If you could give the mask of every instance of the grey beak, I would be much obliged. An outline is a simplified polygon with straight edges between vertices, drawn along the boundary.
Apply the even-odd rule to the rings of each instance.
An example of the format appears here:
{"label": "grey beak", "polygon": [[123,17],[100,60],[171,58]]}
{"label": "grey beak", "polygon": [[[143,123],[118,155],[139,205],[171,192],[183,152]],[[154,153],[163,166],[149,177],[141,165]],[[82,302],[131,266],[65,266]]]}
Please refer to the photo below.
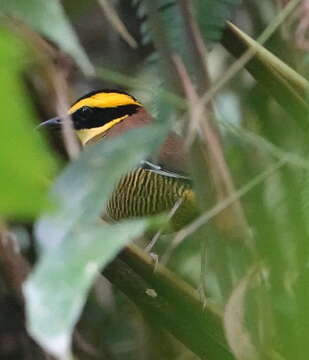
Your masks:
{"label": "grey beak", "polygon": [[53,117],[55,118],[52,118],[39,124],[36,128],[37,129],[41,129],[47,127],[45,128],[56,129],[60,129],[61,127],[61,118],[57,117]]}

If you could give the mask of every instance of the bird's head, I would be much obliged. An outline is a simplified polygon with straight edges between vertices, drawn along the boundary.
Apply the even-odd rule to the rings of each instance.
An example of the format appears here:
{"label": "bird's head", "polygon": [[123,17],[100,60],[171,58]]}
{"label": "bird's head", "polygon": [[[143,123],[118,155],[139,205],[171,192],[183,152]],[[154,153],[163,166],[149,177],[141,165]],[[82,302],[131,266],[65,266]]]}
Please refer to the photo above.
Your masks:
{"label": "bird's head", "polygon": [[[107,135],[111,136],[118,135],[130,129],[146,125],[151,121],[151,118],[142,105],[132,96],[124,92],[116,90],[99,90],[88,93],[80,98],[69,108],[68,113],[72,119],[74,129],[78,137],[83,145],[94,142],[95,140]],[[60,128],[62,120],[58,117],[40,123],[39,127],[47,127]]]}

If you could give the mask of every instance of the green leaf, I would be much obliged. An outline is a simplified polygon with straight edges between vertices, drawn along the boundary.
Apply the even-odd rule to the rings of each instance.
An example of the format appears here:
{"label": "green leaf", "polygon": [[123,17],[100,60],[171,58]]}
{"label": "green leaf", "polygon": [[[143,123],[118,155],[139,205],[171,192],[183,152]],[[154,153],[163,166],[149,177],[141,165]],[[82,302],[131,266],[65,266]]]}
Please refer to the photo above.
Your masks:
{"label": "green leaf", "polygon": [[88,57],[80,43],[65,13],[61,4],[58,0],[49,1],[41,0],[28,0],[26,1],[14,0],[0,2],[0,12],[11,15],[21,19],[30,26],[53,41],[61,48],[72,56],[87,75],[93,75],[94,71],[93,67]]}
{"label": "green leaf", "polygon": [[2,217],[21,218],[29,218],[38,214],[46,203],[47,180],[53,173],[55,169],[55,163],[38,133],[34,130],[35,118],[31,104],[22,80],[23,63],[27,55],[26,49],[20,41],[4,29],[0,27],[0,75],[2,87],[0,110],[0,132],[2,138],[0,144],[0,167],[1,171],[0,182],[0,213]]}
{"label": "green leaf", "polygon": [[147,221],[139,220],[110,225],[84,228],[78,229],[60,245],[45,253],[35,270],[25,284],[24,291],[26,298],[26,311],[28,319],[28,328],[32,336],[49,352],[60,359],[70,359],[71,335],[75,324],[86,300],[86,296],[88,291],[101,268],[108,264],[121,248],[131,239],[140,235],[145,229]]}

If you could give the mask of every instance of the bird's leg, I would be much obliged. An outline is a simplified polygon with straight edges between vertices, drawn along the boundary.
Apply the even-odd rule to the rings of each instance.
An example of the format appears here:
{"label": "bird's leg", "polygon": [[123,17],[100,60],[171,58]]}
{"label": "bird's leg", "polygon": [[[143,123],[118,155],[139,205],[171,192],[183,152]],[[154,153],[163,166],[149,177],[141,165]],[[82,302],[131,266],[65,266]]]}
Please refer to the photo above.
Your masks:
{"label": "bird's leg", "polygon": [[[154,272],[156,272],[156,269],[159,262],[159,256],[155,253],[151,252],[152,249],[155,245],[158,240],[162,234],[162,229],[161,229],[157,231],[157,232],[153,237],[149,243],[144,249],[145,251],[149,253],[153,260],[155,265],[154,266]],[[168,219],[167,219],[169,222],[182,203],[183,202],[183,198],[179,198],[181,199],[178,199],[171,210],[168,215]]]}
{"label": "bird's leg", "polygon": [[154,262],[154,273],[156,272],[157,266],[159,262],[159,256],[151,251],[153,247],[156,243],[160,236],[161,236],[162,232],[160,229],[153,237],[149,243],[144,249],[150,255]]}
{"label": "bird's leg", "polygon": [[157,231],[155,235],[153,236],[151,240],[146,246],[144,249],[146,252],[150,253],[150,252],[155,245],[162,233],[162,230],[158,230],[160,231]]}

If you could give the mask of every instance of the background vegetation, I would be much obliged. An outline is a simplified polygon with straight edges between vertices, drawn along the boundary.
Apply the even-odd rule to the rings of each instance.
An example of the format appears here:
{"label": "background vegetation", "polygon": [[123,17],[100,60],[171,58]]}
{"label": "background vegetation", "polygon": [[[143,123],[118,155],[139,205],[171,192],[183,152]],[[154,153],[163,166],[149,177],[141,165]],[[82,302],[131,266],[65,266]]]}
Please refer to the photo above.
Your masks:
{"label": "background vegetation", "polygon": [[[241,3],[237,0],[178,0],[85,1],[1,0],[0,5],[0,76],[1,80],[0,131],[2,136],[0,144],[0,359],[209,359],[307,359],[309,352],[308,264],[309,256],[308,118],[307,97],[309,4],[307,0],[252,0]],[[148,234],[162,225],[162,218],[129,220],[118,224],[98,224],[97,220],[120,176],[154,151],[172,127],[182,133],[187,145],[190,169],[201,215],[176,233],[161,236],[154,250],[160,256],[157,266],[143,248]],[[151,128],[133,131],[118,139],[99,144],[81,154],[69,126],[65,126],[61,134],[42,134],[33,130],[38,123],[56,115],[63,115],[71,102],[88,91],[100,88],[119,88],[134,94],[157,119]]]}

